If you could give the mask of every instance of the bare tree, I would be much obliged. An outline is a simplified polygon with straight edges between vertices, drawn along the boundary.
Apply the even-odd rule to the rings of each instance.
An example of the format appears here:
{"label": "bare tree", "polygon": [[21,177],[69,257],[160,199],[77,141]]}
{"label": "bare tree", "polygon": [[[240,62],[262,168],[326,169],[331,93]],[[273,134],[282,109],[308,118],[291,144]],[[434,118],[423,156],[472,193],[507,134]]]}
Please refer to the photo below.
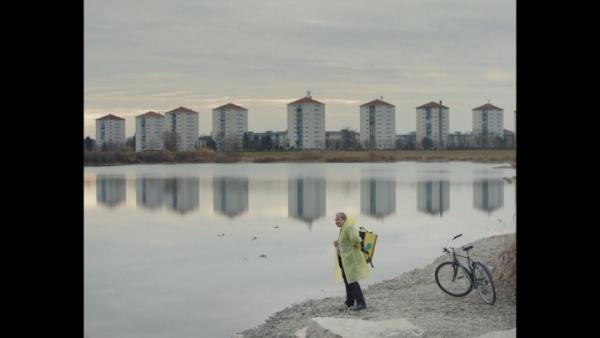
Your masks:
{"label": "bare tree", "polygon": [[167,130],[163,132],[163,139],[164,149],[169,151],[176,152],[179,139],[179,136],[177,132],[172,132],[168,130]]}
{"label": "bare tree", "polygon": [[360,142],[356,137],[357,134],[355,130],[350,128],[349,126],[346,127],[342,129],[341,130],[341,139],[338,145],[337,149],[347,150],[350,149],[356,149],[360,146]]}
{"label": "bare tree", "polygon": [[241,148],[238,141],[236,137],[232,136],[228,136],[230,137],[227,137],[222,141],[220,150],[224,152],[229,156],[233,156],[238,154],[241,150]]}
{"label": "bare tree", "polygon": [[84,150],[91,151],[93,151],[94,150],[96,145],[96,141],[88,136],[84,139]]}
{"label": "bare tree", "polygon": [[261,150],[271,150],[273,146],[273,142],[271,136],[269,135],[267,135],[261,138]]}
{"label": "bare tree", "polygon": [[371,144],[370,140],[366,139],[362,142],[362,147],[365,149],[371,149]]}
{"label": "bare tree", "polygon": [[433,149],[434,144],[433,140],[426,136],[422,140],[422,147],[425,149]]}

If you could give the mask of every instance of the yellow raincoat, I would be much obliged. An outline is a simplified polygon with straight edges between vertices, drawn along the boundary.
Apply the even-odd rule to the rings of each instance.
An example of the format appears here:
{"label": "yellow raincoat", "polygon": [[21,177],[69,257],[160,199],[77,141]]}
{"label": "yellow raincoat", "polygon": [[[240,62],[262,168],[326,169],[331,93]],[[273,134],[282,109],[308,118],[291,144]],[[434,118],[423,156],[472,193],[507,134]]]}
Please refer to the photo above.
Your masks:
{"label": "yellow raincoat", "polygon": [[[338,244],[340,251],[342,263],[348,284],[358,281],[371,275],[371,272],[367,264],[364,256],[360,249],[361,238],[358,229],[354,227],[355,221],[355,217],[349,217],[341,228]],[[334,247],[335,261],[334,283],[339,283],[343,281],[342,272],[338,262],[337,248]]]}

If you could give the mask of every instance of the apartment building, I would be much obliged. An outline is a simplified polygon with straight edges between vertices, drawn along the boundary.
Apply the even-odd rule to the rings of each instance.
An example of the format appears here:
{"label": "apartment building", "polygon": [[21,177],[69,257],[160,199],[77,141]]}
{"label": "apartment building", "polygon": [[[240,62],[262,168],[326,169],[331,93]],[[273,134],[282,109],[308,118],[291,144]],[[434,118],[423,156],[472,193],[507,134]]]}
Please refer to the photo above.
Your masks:
{"label": "apartment building", "polygon": [[163,134],[165,130],[165,116],[150,110],[149,112],[135,117],[135,132],[136,138],[135,147],[135,151],[139,152],[157,150],[162,150],[164,147],[163,138]]}
{"label": "apartment building", "polygon": [[449,108],[442,105],[442,100],[439,104],[432,101],[416,108],[416,143],[417,149],[425,148],[436,149],[446,149],[447,145],[447,138],[449,131]]}
{"label": "apartment building", "polygon": [[473,109],[472,114],[473,141],[475,147],[495,147],[496,143],[504,141],[503,110],[489,103]]}
{"label": "apartment building", "polygon": [[360,142],[363,147],[369,149],[396,149],[395,142],[396,137],[395,132],[395,106],[382,100],[382,98],[364,104],[360,106]]}
{"label": "apartment building", "polygon": [[290,103],[287,106],[287,129],[289,144],[289,149],[325,149],[325,105],[322,103],[313,99],[308,90],[305,97]]}
{"label": "apartment building", "polygon": [[216,143],[219,150],[224,149],[225,143],[229,141],[235,142],[240,150],[242,148],[242,142],[244,134],[248,131],[248,109],[242,107],[231,103],[218,107],[212,110],[212,129],[211,136]]}
{"label": "apartment building", "polygon": [[113,145],[124,145],[126,141],[125,132],[125,119],[116,116],[112,114],[109,114],[100,118],[96,119],[96,145],[100,147],[107,147]]}
{"label": "apartment building", "polygon": [[177,135],[177,151],[185,151],[196,146],[198,141],[199,134],[198,117],[198,113],[185,107],[180,107],[165,113],[165,130],[170,132],[174,135]]}
{"label": "apartment building", "polygon": [[[248,131],[247,133],[248,139],[248,145],[250,149],[262,149],[270,144],[271,149],[283,150],[287,148],[287,131],[276,131],[256,132]],[[270,142],[266,142],[267,138],[270,139]]]}

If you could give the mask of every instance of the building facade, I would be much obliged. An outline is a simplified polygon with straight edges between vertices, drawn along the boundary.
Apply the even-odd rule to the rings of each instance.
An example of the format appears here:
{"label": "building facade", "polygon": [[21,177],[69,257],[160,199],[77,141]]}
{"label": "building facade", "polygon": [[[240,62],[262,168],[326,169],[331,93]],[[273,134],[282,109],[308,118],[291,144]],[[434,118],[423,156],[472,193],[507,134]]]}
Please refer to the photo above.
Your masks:
{"label": "building facade", "polygon": [[263,133],[248,131],[247,134],[247,138],[248,145],[246,150],[255,150],[259,149],[264,150],[283,150],[288,148],[287,133],[286,131],[267,131]]}
{"label": "building facade", "polygon": [[462,133],[457,131],[452,134],[448,134],[447,149],[469,149],[473,146],[472,137],[472,133]]}
{"label": "building facade", "polygon": [[184,151],[196,147],[199,135],[198,117],[198,113],[187,108],[180,107],[165,113],[165,130],[170,132],[173,135],[177,135],[177,151]]}
{"label": "building facade", "polygon": [[159,150],[163,150],[163,134],[165,130],[165,116],[155,112],[151,111],[135,117],[135,136],[136,134],[135,151],[137,152]]}
{"label": "building facade", "polygon": [[442,105],[442,100],[439,103],[431,102],[416,108],[416,143],[417,149],[425,148],[430,149],[446,149],[447,145],[447,138],[449,131],[449,108]]}
{"label": "building facade", "polygon": [[111,114],[106,115],[106,116],[96,119],[96,142],[97,146],[102,147],[107,147],[113,145],[120,146],[124,145],[126,141],[125,134],[125,119],[116,116]]}
{"label": "building facade", "polygon": [[503,142],[504,138],[503,113],[503,109],[496,107],[488,102],[488,103],[476,108],[472,109],[472,118],[473,138],[474,146],[480,148],[487,148],[489,147],[494,148],[498,147],[498,144]]}
{"label": "building facade", "polygon": [[503,144],[505,149],[515,149],[516,147],[516,133],[513,132],[509,130],[504,129],[504,137]]}
{"label": "building facade", "polygon": [[326,149],[331,150],[339,150],[360,149],[360,133],[352,130],[347,129],[343,129],[339,131],[326,131]]}
{"label": "building facade", "polygon": [[414,132],[410,132],[407,134],[400,134],[396,135],[396,149],[409,150],[414,150],[416,147],[416,132],[412,131]]}
{"label": "building facade", "polygon": [[395,142],[396,137],[395,132],[395,106],[379,99],[366,103],[360,106],[360,139],[362,147],[369,149],[396,149]]}
{"label": "building facade", "polygon": [[235,142],[240,149],[242,149],[242,140],[244,135],[248,130],[248,110],[240,106],[230,103],[219,107],[212,110],[212,130],[211,135],[217,144],[218,149],[222,151],[227,141]]}
{"label": "building facade", "polygon": [[308,91],[306,97],[287,104],[287,129],[289,144],[289,149],[325,149],[325,105],[322,103],[313,99]]}

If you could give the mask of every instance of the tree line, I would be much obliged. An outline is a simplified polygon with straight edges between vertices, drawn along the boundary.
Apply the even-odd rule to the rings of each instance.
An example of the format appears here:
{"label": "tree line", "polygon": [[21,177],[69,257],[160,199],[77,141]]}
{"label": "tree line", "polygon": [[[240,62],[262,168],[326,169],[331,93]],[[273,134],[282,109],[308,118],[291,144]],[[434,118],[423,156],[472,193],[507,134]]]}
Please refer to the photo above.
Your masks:
{"label": "tree line", "polygon": [[[289,141],[285,140],[283,145],[277,145],[270,134],[262,137],[245,132],[240,143],[237,138],[232,136],[221,139],[218,143],[210,136],[200,136],[194,148],[206,148],[227,153],[233,153],[243,151],[259,151],[282,150],[296,150],[289,146]],[[326,139],[323,149],[332,150],[369,150],[374,148],[368,139],[361,144],[354,131],[346,128],[341,130],[341,139]],[[489,140],[477,139],[471,144],[455,144],[452,140],[445,145],[445,150],[492,149],[514,149],[514,144],[506,139],[497,136]],[[134,136],[127,138],[124,144],[107,142],[98,143],[88,136],[84,139],[84,151],[114,152],[135,151],[136,147],[136,134]],[[170,131],[164,131],[162,149],[155,149],[151,146],[145,151],[154,151],[167,150],[176,153],[179,137],[178,133]],[[414,137],[396,139],[394,145],[396,150],[417,150]],[[438,148],[435,142],[428,137],[424,137],[421,142],[423,150],[433,150]]]}

